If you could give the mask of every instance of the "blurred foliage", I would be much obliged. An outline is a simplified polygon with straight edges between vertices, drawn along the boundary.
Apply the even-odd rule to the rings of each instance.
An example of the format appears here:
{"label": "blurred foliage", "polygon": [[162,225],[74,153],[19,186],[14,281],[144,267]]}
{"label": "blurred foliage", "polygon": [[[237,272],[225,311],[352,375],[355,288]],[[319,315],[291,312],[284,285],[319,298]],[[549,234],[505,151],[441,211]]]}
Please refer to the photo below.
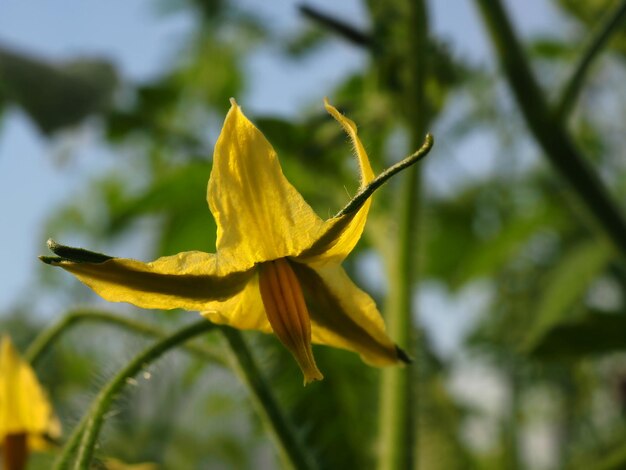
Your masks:
{"label": "blurred foliage", "polygon": [[7,103],[20,106],[35,122],[41,131],[47,134],[75,125],[91,115],[99,114],[107,110],[111,104],[113,91],[117,82],[117,75],[112,64],[101,59],[82,58],[58,64],[53,64],[4,48],[0,46],[0,105]]}
{"label": "blurred foliage", "polygon": [[[562,359],[577,360],[581,358],[604,354],[615,351],[622,351],[626,349],[626,338],[624,334],[626,330],[626,314],[622,313],[590,312],[583,317],[568,322],[564,322],[546,331],[540,341],[533,347],[531,352],[534,357],[545,359]],[[597,340],[602,337],[602,341]]]}
{"label": "blurred foliage", "polygon": [[[414,256],[423,278],[445,285],[452,296],[464,289],[487,291],[487,301],[477,309],[464,342],[451,354],[440,351],[427,328],[420,360],[420,464],[426,469],[624,468],[626,320],[625,306],[626,270],[606,241],[594,231],[565,186],[540,159],[498,70],[460,57],[453,44],[434,36],[429,45],[426,113],[439,142],[426,163],[421,248]],[[54,64],[0,47],[0,103],[22,108],[46,135],[96,116],[106,143],[120,156],[113,169],[84,184],[83,190],[50,216],[42,239],[74,240],[112,254],[149,258],[188,250],[214,251],[216,229],[205,200],[213,144],[232,95],[245,106],[246,88],[254,78],[246,75],[246,61],[258,46],[279,44],[282,60],[301,63],[342,40],[340,33],[312,20],[287,37],[276,33],[271,23],[229,2],[206,0],[163,0],[158,4],[163,15],[190,10],[198,20],[162,75],[140,84],[127,80],[109,64],[90,57]],[[115,457],[125,462],[153,462],[165,468],[276,468],[278,457],[242,386],[230,372],[177,353],[162,360],[120,398],[102,436],[99,458]],[[303,389],[300,374],[290,356],[273,337],[250,333],[254,351],[282,405],[322,469],[372,468],[377,454],[378,373],[350,353],[318,347],[315,353],[326,380]],[[332,90],[320,90],[360,125],[360,132],[377,172],[407,154],[407,79],[405,2],[365,2],[373,26],[361,32],[369,41],[361,47],[371,60]],[[316,104],[296,117],[250,116],[278,151],[285,174],[323,218],[334,214],[357,188],[353,163],[343,131]],[[145,340],[100,326],[82,326],[62,339],[37,369],[48,387],[68,434],[106,379],[146,344]],[[626,94],[604,83],[624,83],[623,64],[600,58],[593,74],[594,84],[568,125],[620,201],[626,196],[626,169],[622,160]],[[396,231],[397,181],[392,181],[377,193],[366,233],[346,267],[364,285],[370,279],[357,262],[374,249],[386,270]],[[579,53],[578,42],[558,36],[529,37],[526,49],[550,97],[558,94],[559,80],[573,65]],[[611,1],[554,1],[561,17],[577,19],[575,37],[585,39]],[[5,307],[2,324],[22,350],[45,325],[34,313],[23,306]],[[97,300],[67,276],[45,274],[32,288],[43,296],[60,296],[65,304]],[[188,315],[138,313],[125,305],[124,312],[169,328],[180,324]],[[483,376],[464,376],[466,362],[481,364],[497,378],[495,386]],[[490,162],[472,143],[478,136],[493,147],[496,159]],[[505,396],[490,403],[490,392],[468,396],[478,383]],[[626,39],[622,29],[610,46],[623,55]],[[227,348],[220,338],[209,336],[204,341],[219,353]],[[48,468],[50,456],[38,456],[31,468]],[[601,108],[607,100],[617,102],[605,117]],[[371,292],[384,305],[384,285]],[[139,254],[126,251],[138,245]]]}
{"label": "blurred foliage", "polygon": [[[600,22],[603,16],[612,8],[620,2],[609,0],[593,0],[589,1],[573,0],[558,0],[558,4],[568,13],[583,25],[585,29],[589,28],[591,29]],[[622,25],[611,41],[610,46],[623,55],[626,51],[626,25]]]}

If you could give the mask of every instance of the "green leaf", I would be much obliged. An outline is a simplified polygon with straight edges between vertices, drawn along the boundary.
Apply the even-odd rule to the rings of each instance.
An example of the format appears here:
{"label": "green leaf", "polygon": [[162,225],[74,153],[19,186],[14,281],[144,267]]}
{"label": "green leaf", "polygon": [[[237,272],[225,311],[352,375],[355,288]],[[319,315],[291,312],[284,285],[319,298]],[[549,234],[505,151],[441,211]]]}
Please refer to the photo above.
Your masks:
{"label": "green leaf", "polygon": [[189,208],[189,210],[180,214],[174,212],[168,217],[163,226],[158,248],[158,253],[163,254],[170,254],[192,250],[198,250],[208,252],[214,252],[216,248],[216,236],[217,228],[214,220],[210,213],[206,204],[201,204]]}
{"label": "green leaf", "polygon": [[578,47],[575,47],[570,41],[562,41],[549,37],[542,37],[533,41],[530,45],[530,50],[532,54],[542,58],[551,60],[562,59],[568,59],[575,55],[578,51]]}
{"label": "green leaf", "polygon": [[205,200],[207,183],[209,177],[211,165],[207,162],[196,162],[170,171],[158,177],[141,193],[135,197],[115,202],[115,206],[111,208],[110,220],[110,231],[114,233],[126,227],[128,223],[138,216],[157,213],[171,213],[184,214],[188,212],[190,207],[202,206],[208,214],[208,207]]}
{"label": "green leaf", "polygon": [[557,325],[547,330],[540,340],[536,343],[530,353],[535,357],[541,359],[579,359],[586,356],[607,353],[626,349],[626,315],[602,312],[591,312],[585,317]]}
{"label": "green leaf", "polygon": [[523,349],[532,350],[537,343],[548,331],[562,322],[570,319],[573,307],[578,303],[582,303],[582,299],[589,285],[604,269],[611,259],[612,249],[606,242],[591,240],[577,245],[569,252],[565,258],[555,269],[549,277],[542,295],[539,299],[534,316],[534,324],[530,329]]}
{"label": "green leaf", "polygon": [[[535,235],[560,230],[569,223],[558,203],[540,198],[548,190],[539,185],[537,181],[531,180],[525,185],[532,186],[531,196],[512,191],[510,185],[481,181],[448,199],[434,200],[426,207],[428,224],[424,228],[424,251],[429,255],[421,262],[425,275],[444,279],[453,289],[477,278],[487,277],[500,270],[508,263],[514,262]],[[522,197],[532,197],[537,201],[520,204]]]}
{"label": "green leaf", "polygon": [[591,465],[586,468],[590,468],[593,470],[621,470],[626,468],[626,444],[621,446],[613,451],[608,453],[605,458],[600,458],[598,463],[595,465]]}
{"label": "green leaf", "polygon": [[554,209],[546,204],[540,209],[531,211],[527,214],[520,214],[505,222],[495,237],[477,244],[476,249],[469,250],[464,256],[464,261],[458,268],[458,274],[457,283],[467,282],[473,278],[488,275],[495,272],[507,262],[515,258],[531,237],[542,230],[545,230],[558,223],[559,216]]}
{"label": "green leaf", "polygon": [[320,48],[328,38],[327,32],[319,28],[307,28],[299,32],[296,36],[287,41],[284,47],[287,54],[295,59],[303,59],[318,51]]}
{"label": "green leaf", "polygon": [[0,47],[0,91],[3,99],[22,108],[44,133],[49,134],[66,127],[75,125],[90,115],[104,112],[109,108],[113,92],[118,82],[116,70],[109,62],[97,59],[79,59],[64,63],[55,64]]}

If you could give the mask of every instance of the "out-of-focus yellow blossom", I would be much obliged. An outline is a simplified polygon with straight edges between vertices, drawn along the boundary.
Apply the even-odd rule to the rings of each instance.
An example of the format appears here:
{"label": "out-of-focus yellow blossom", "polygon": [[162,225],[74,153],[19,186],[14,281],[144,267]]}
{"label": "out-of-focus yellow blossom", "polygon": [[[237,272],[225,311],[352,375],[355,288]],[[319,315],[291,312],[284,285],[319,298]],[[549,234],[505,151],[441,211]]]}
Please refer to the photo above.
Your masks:
{"label": "out-of-focus yellow blossom", "polygon": [[[283,174],[275,151],[263,135],[245,116],[234,100],[216,144],[208,187],[208,204],[217,224],[217,249],[215,255],[194,251],[161,258],[149,263],[110,257],[49,242],[49,246],[60,257],[42,257],[43,261],[69,271],[107,300],[128,302],[143,308],[198,310],[211,321],[241,329],[252,329],[274,333],[293,355],[303,372],[305,383],[323,378],[314,360],[311,344],[316,343],[356,351],[369,365],[384,366],[407,360],[406,356],[386,335],[383,320],[373,300],[350,280],[341,264],[357,243],[363,231],[370,205],[369,198],[351,212],[326,220],[319,218]],[[359,164],[362,188],[375,178],[367,155],[357,135],[356,125],[326,102],[326,109],[340,124],[351,139]]]}
{"label": "out-of-focus yellow blossom", "polygon": [[38,381],[36,376],[29,364],[24,361],[14,347],[8,336],[3,336],[0,340],[0,450],[3,454],[4,470],[20,470],[25,468],[29,452],[33,450],[42,450],[49,447],[48,439],[60,437],[60,424],[54,413],[45,393]]}

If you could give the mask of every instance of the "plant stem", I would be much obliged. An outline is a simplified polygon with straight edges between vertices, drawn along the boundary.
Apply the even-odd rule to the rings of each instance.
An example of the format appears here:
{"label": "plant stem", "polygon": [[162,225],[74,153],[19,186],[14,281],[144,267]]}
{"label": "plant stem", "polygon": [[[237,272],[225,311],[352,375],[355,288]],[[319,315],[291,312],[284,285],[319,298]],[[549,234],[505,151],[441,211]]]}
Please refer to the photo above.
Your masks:
{"label": "plant stem", "polygon": [[626,222],[619,207],[615,202],[595,171],[583,156],[549,108],[546,100],[529,66],[507,15],[500,0],[475,0],[490,34],[506,76],[529,128],[541,146],[550,162],[563,178],[569,182],[582,201],[588,212],[604,231],[617,249],[626,257]]}
{"label": "plant stem", "polygon": [[[397,163],[386,169],[377,176],[354,196],[345,207],[334,216],[336,218],[354,212],[359,209],[372,194],[393,176],[420,161],[428,155],[434,144],[434,137],[430,134],[426,134],[422,143],[420,140],[424,134],[420,134],[413,127],[411,134],[412,148],[419,148],[415,152]],[[419,173],[416,169],[413,174]]]}
{"label": "plant stem", "polygon": [[371,37],[367,33],[360,30],[347,22],[333,16],[325,13],[307,4],[300,4],[299,9],[300,13],[323,28],[338,35],[353,44],[367,48],[371,47]]}
{"label": "plant stem", "polygon": [[[67,314],[55,324],[41,333],[30,345],[24,355],[25,359],[35,367],[39,361],[58,338],[70,328],[83,321],[91,321],[107,323],[125,328],[143,335],[162,338],[167,334],[161,330],[150,325],[114,315],[106,312],[90,309],[73,311]],[[55,460],[54,469],[63,470],[69,468],[69,463],[80,441],[86,422],[86,415],[80,422],[76,425],[70,437],[66,442],[62,454]],[[185,345],[184,350],[203,359],[225,366],[224,359],[206,348],[198,345]]]}
{"label": "plant stem", "polygon": [[74,470],[87,470],[91,461],[94,447],[105,416],[114,399],[128,382],[128,380],[136,375],[147,366],[158,359],[163,353],[194,337],[214,329],[215,325],[206,320],[202,319],[157,342],[138,355],[121,370],[102,390],[94,402],[86,422]]}
{"label": "plant stem", "polygon": [[[257,411],[267,423],[280,448],[295,468],[310,469],[316,468],[297,439],[294,431],[280,409],[267,383],[261,374],[239,332],[227,328],[223,328],[226,337],[238,362],[237,367],[251,391]],[[34,340],[24,356],[35,365],[56,340],[68,329],[82,321],[97,321],[120,326],[144,335],[162,338],[166,335],[163,331],[146,324],[96,310],[78,310],[68,314]],[[54,469],[63,470],[69,468],[71,459],[80,442],[86,426],[88,415],[85,415],[78,425],[76,425],[64,448],[63,452],[55,462]],[[205,348],[197,345],[183,345],[187,351],[201,358],[212,361],[217,361],[221,365],[226,365],[223,359]]]}
{"label": "plant stem", "polygon": [[239,331],[226,327],[221,327],[222,331],[229,344],[234,357],[237,361],[237,367],[243,380],[251,391],[254,405],[273,436],[283,456],[291,465],[294,469],[301,470],[315,469],[317,466],[300,441],[295,431],[282,411],[267,382],[261,373],[250,352],[247,345]]}
{"label": "plant stem", "polygon": [[69,469],[71,460],[83,434],[87,418],[86,414],[74,428],[70,437],[66,442],[61,453],[54,462],[53,470],[65,470]]}
{"label": "plant stem", "polygon": [[[35,366],[55,341],[68,329],[83,321],[108,323],[114,325],[133,331],[146,336],[161,338],[165,337],[167,333],[158,328],[145,323],[136,321],[101,311],[90,309],[82,309],[68,313],[64,317],[51,327],[43,331],[30,345],[24,355],[25,360]],[[223,358],[206,348],[196,345],[186,345],[185,350],[205,360],[208,360],[224,366],[225,362]]]}
{"label": "plant stem", "polygon": [[[417,389],[420,354],[419,340],[416,336],[412,299],[417,277],[417,258],[421,184],[421,170],[417,167],[407,171],[401,190],[397,251],[393,259],[388,306],[386,310],[386,321],[390,336],[414,356],[416,360],[411,366],[403,368],[391,368],[384,370],[381,386],[381,459],[379,464],[380,470],[395,470],[417,468],[416,452],[419,446],[418,406],[419,394]],[[406,110],[411,146],[418,146],[427,126],[427,121],[424,91],[427,72],[428,38],[428,26],[426,6],[423,0],[409,0],[406,29],[409,33],[409,48],[407,52],[408,78],[405,90]]]}
{"label": "plant stem", "polygon": [[587,73],[592,63],[606,45],[613,34],[618,31],[619,27],[623,26],[623,22],[626,17],[626,0],[622,0],[614,9],[608,11],[602,20],[599,26],[592,35],[578,61],[569,79],[563,89],[557,102],[555,109],[555,115],[557,120],[564,122],[571,112],[580,93]]}

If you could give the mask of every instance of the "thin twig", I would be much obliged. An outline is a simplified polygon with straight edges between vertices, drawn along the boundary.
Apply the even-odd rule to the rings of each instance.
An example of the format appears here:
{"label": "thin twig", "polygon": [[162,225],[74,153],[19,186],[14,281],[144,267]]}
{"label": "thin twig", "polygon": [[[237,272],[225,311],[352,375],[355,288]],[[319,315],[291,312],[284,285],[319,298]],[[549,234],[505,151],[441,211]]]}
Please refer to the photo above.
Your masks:
{"label": "thin twig", "polygon": [[608,42],[612,35],[618,31],[620,27],[624,26],[624,20],[626,17],[626,0],[622,0],[615,8],[607,12],[597,29],[593,33],[563,89],[558,100],[555,109],[555,114],[558,120],[564,121],[571,112],[580,93],[585,79],[592,63],[603,49]]}
{"label": "thin twig", "polygon": [[306,4],[299,5],[299,10],[301,14],[328,30],[337,34],[343,38],[356,45],[368,48],[372,46],[372,41],[370,35],[345,22],[320,11]]}

